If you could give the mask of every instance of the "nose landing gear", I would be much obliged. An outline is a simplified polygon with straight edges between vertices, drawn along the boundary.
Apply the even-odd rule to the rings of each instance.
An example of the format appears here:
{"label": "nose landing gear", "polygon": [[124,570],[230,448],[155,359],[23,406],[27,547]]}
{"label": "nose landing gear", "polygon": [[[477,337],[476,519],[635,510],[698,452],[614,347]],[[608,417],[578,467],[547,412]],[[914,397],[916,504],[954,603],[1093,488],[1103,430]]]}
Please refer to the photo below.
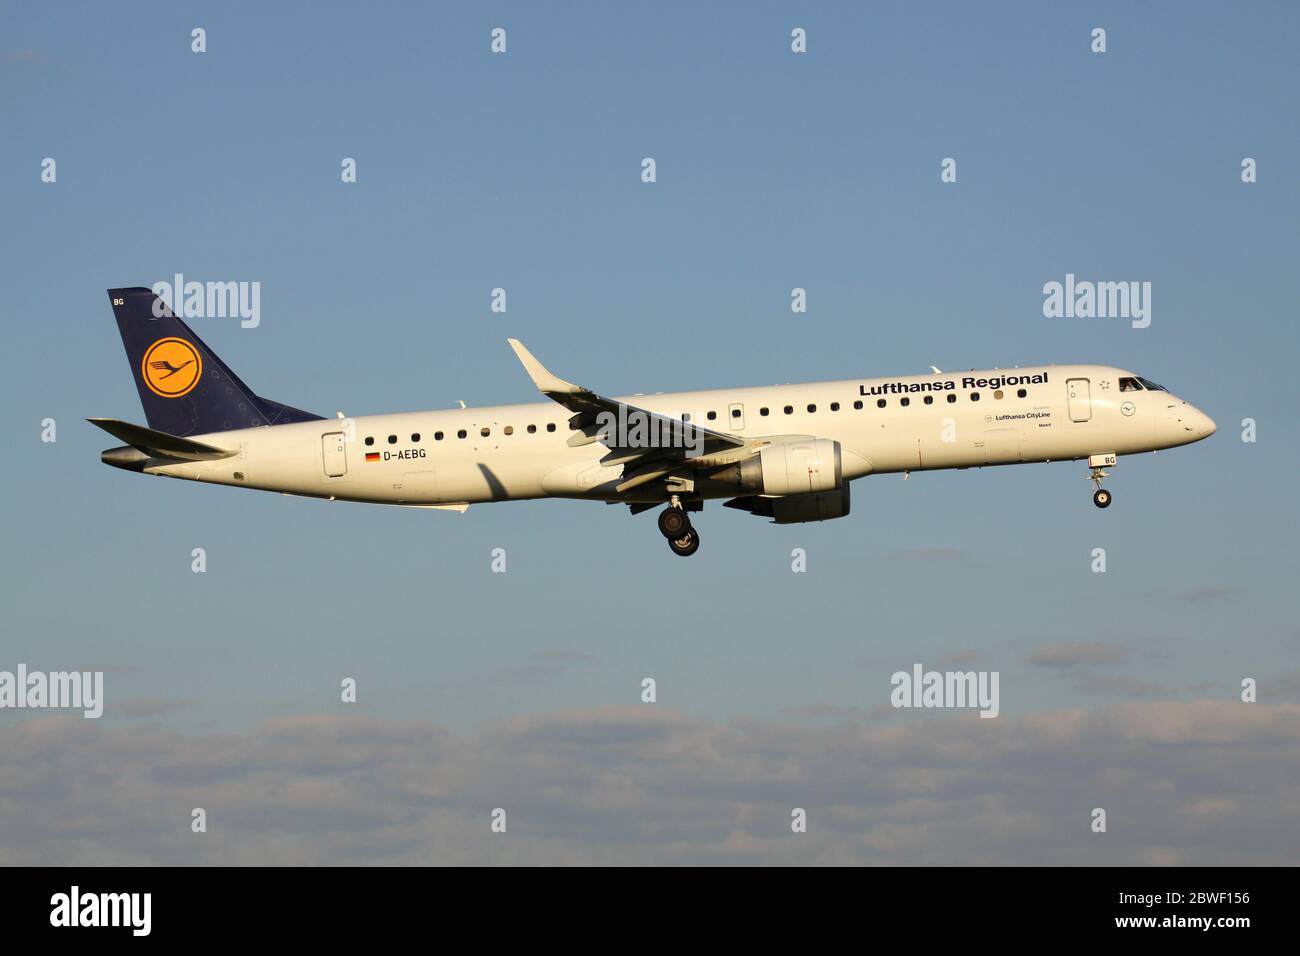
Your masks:
{"label": "nose landing gear", "polygon": [[1100,467],[1094,467],[1089,478],[1093,482],[1095,490],[1093,496],[1093,501],[1096,506],[1103,509],[1108,507],[1111,503],[1112,497],[1111,493],[1101,487],[1101,481],[1110,475]]}

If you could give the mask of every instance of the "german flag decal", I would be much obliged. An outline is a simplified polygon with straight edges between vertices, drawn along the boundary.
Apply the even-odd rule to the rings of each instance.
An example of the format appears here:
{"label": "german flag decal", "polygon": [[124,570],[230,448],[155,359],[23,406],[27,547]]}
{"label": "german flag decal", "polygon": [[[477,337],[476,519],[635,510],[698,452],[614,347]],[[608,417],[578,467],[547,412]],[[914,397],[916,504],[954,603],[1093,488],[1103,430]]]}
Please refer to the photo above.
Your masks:
{"label": "german flag decal", "polygon": [[365,460],[369,462],[380,461],[380,454],[375,452],[365,453]]}

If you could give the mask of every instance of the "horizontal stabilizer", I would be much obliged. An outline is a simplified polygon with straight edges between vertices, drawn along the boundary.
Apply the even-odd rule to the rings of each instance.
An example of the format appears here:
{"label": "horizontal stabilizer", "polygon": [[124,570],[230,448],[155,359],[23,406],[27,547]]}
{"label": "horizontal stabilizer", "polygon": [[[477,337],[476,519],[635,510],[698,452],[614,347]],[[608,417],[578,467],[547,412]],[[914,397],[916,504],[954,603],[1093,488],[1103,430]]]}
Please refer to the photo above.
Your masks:
{"label": "horizontal stabilizer", "polygon": [[152,457],[168,458],[189,461],[219,460],[235,456],[239,452],[220,448],[118,420],[102,418],[86,419],[116,438]]}

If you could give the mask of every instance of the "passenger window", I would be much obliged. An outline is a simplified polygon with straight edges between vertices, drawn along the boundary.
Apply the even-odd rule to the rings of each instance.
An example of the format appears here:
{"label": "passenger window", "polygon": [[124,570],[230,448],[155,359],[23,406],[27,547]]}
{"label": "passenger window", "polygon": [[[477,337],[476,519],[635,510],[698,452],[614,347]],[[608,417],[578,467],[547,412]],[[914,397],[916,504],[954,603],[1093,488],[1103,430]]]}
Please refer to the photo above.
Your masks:
{"label": "passenger window", "polygon": [[1017,393],[1018,397],[1023,399],[1023,398],[1027,397],[1027,390],[1023,388],[1019,388]]}
{"label": "passenger window", "polygon": [[716,415],[716,411],[709,411],[707,414],[707,419],[711,421],[715,420],[717,416]]}
{"label": "passenger window", "polygon": [[691,416],[689,412],[684,412],[681,416],[682,422],[690,422]]}
{"label": "passenger window", "polygon": [[877,407],[882,408],[886,407],[887,403],[886,399],[881,398],[877,400]]}
{"label": "passenger window", "polygon": [[925,405],[929,405],[933,404],[933,395],[925,395],[923,400]]}
{"label": "passenger window", "polygon": [[457,437],[464,440],[467,436],[467,431],[463,429],[457,431]]}
{"label": "passenger window", "polygon": [[418,443],[420,440],[420,433],[413,433],[411,436],[411,441],[414,443]]}
{"label": "passenger window", "polygon": [[973,402],[978,402],[980,399],[980,394],[977,392],[971,392],[970,395],[970,400]]}
{"label": "passenger window", "polygon": [[760,415],[765,417],[769,415],[769,409],[766,407],[762,407],[760,410]]}
{"label": "passenger window", "polygon": [[807,409],[808,413],[815,413],[817,408],[816,404],[808,404]]}
{"label": "passenger window", "polygon": [[373,436],[367,436],[364,441],[365,446],[373,446],[374,440]]}
{"label": "passenger window", "polygon": [[390,435],[388,438],[388,442],[391,444],[396,444],[397,440],[397,435]]}
{"label": "passenger window", "polygon": [[553,432],[557,429],[555,423],[548,423],[545,429],[549,432]]}
{"label": "passenger window", "polygon": [[503,430],[504,430],[504,434],[508,436],[513,434],[513,426],[505,426]]}
{"label": "passenger window", "polygon": [[834,412],[839,410],[840,406],[838,402],[832,402],[830,405],[830,410]]}
{"label": "passenger window", "polygon": [[536,432],[536,424],[531,424],[527,426],[527,430],[530,435]]}
{"label": "passenger window", "polygon": [[854,405],[854,410],[860,410],[863,408],[863,404],[861,400],[855,400]]}
{"label": "passenger window", "polygon": [[441,441],[444,437],[444,433],[440,431],[436,431],[434,435],[435,441]]}
{"label": "passenger window", "polygon": [[947,394],[947,401],[950,403],[954,403],[958,400],[955,394]]}
{"label": "passenger window", "polygon": [[788,405],[783,408],[784,414],[789,415],[793,413],[793,407]]}
{"label": "passenger window", "polygon": [[900,400],[900,405],[905,407],[910,405],[910,398],[906,397],[902,397]]}
{"label": "passenger window", "polygon": [[995,400],[1001,400],[1004,396],[1004,392],[1000,389],[994,391],[993,396]]}
{"label": "passenger window", "polygon": [[481,437],[489,437],[490,433],[490,428],[485,426],[481,428]]}

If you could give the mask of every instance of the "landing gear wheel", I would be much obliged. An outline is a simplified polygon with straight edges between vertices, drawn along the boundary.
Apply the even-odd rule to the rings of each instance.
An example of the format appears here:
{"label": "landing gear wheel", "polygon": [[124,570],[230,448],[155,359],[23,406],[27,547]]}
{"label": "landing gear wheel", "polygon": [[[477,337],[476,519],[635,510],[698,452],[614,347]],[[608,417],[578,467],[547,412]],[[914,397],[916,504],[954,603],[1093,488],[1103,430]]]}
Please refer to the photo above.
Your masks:
{"label": "landing gear wheel", "polygon": [[658,519],[658,527],[662,534],[671,541],[683,538],[691,532],[692,527],[687,513],[679,507],[671,506],[660,513]]}
{"label": "landing gear wheel", "polygon": [[[1102,480],[1110,475],[1100,466],[1092,466],[1089,478],[1094,486],[1093,502],[1099,508],[1105,509],[1111,504],[1112,498],[1111,494],[1102,487]],[[1114,464],[1114,456],[1097,455],[1099,456],[1090,456],[1089,460],[1090,466],[1094,460],[1109,460],[1110,464]]]}
{"label": "landing gear wheel", "polygon": [[680,556],[692,556],[700,547],[700,538],[698,532],[692,528],[684,537],[669,540],[669,546],[674,553]]}

